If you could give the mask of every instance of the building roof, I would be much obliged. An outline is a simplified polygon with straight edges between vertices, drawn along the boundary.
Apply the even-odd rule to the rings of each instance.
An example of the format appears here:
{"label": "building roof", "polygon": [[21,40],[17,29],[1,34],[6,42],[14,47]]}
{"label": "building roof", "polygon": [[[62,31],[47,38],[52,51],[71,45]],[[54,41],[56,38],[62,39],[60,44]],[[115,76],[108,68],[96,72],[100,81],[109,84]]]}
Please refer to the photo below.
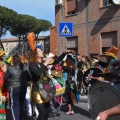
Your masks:
{"label": "building roof", "polygon": [[[17,38],[8,38],[6,39],[1,39],[2,42],[16,42],[20,40]],[[39,35],[38,40],[46,40],[44,39],[49,38],[49,36],[40,36]],[[21,41],[23,40],[22,38]]]}

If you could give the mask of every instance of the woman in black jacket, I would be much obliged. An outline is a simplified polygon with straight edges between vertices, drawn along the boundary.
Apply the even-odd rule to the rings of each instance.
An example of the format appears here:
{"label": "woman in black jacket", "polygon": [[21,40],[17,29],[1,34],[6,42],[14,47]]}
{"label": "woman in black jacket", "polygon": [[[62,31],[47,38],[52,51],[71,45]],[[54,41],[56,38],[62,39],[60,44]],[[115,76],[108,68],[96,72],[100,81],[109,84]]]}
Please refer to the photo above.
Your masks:
{"label": "woman in black jacket", "polygon": [[[34,38],[34,32],[33,34],[32,32],[28,34],[28,41],[30,48],[30,50],[27,55],[29,56],[27,58],[29,62],[29,67],[30,73],[31,71],[33,85],[32,90],[32,97],[31,95],[32,101],[36,106],[38,110],[39,114],[37,117],[38,120],[47,120],[49,115],[49,109],[50,103],[49,101],[45,102],[42,97],[39,91],[39,83],[38,83],[40,79],[42,74],[46,71],[47,71],[47,65],[51,62],[52,58],[48,57],[43,63],[44,52],[43,54],[42,46],[40,45],[36,47],[35,45]],[[55,60],[53,64],[59,63],[63,58],[64,58],[65,54],[64,52],[62,55]]]}
{"label": "woman in black jacket", "polygon": [[26,93],[27,84],[27,80],[29,80],[30,76],[29,77],[28,71],[23,69],[23,64],[21,63],[21,59],[18,55],[14,55],[16,56],[13,56],[13,65],[7,67],[5,64],[3,68],[2,66],[2,70],[5,74],[4,73],[4,78],[7,82],[8,81],[10,95],[11,107],[12,115],[13,119],[18,120],[22,120],[23,108],[24,101]]}

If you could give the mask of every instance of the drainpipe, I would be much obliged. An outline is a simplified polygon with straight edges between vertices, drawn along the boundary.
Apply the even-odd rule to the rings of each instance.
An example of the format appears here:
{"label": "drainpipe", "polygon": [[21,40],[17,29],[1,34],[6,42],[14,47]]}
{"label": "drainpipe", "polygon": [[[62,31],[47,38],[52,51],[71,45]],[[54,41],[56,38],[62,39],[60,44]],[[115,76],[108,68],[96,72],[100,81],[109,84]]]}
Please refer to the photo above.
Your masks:
{"label": "drainpipe", "polygon": [[89,12],[88,7],[88,0],[85,0],[86,10],[86,32],[85,45],[86,50],[85,51],[86,56],[88,56],[88,10]]}

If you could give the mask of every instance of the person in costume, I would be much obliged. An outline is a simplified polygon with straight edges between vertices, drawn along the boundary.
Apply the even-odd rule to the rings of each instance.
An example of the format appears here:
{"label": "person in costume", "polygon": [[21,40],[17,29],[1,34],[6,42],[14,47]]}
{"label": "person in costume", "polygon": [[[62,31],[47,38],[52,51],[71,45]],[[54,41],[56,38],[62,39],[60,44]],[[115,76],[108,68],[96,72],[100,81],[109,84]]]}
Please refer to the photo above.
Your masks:
{"label": "person in costume", "polygon": [[[102,55],[99,56],[101,57],[105,57],[106,59],[106,61],[102,60],[93,60],[104,68],[104,73],[109,73],[109,69],[108,69],[110,65],[118,59],[117,56],[119,50],[120,49],[114,46],[111,46],[109,50]],[[108,80],[112,78],[110,77],[107,75],[108,76],[103,75],[102,77],[98,77],[97,81],[98,80],[101,81],[105,79],[109,79]]]}
{"label": "person in costume", "polygon": [[4,66],[5,63],[3,62],[4,58],[3,58],[5,54],[5,50],[4,52],[1,48],[0,53],[0,120],[6,120],[6,110],[7,96],[7,92],[8,94],[7,89],[7,83],[4,79],[4,73],[1,69],[3,65]]}
{"label": "person in costume", "polygon": [[56,94],[54,98],[50,101],[50,112],[49,116],[52,117],[58,116],[59,118],[61,116],[60,107],[61,109],[62,99],[62,95],[64,94],[65,90],[65,82],[62,77],[62,66],[58,65],[60,64],[56,64],[52,66],[51,70],[51,74],[53,77],[53,82],[56,89]]}
{"label": "person in costume", "polygon": [[21,63],[21,59],[18,55],[14,55],[13,58],[13,60],[12,65],[9,66],[5,65],[1,67],[1,69],[4,73],[4,77],[5,81],[9,82],[8,83],[10,96],[11,107],[12,115],[13,119],[18,120],[22,120],[23,118],[23,107],[26,93],[27,85],[27,80],[29,80],[29,76],[28,71],[24,70],[23,68],[23,64]]}
{"label": "person in costume", "polygon": [[38,83],[37,82],[39,81],[41,74],[45,71],[46,67],[52,59],[52,58],[45,59],[47,60],[43,63],[42,64],[42,60],[44,56],[43,51],[41,47],[42,46],[37,46],[36,48],[35,43],[34,32],[33,34],[32,32],[28,34],[28,42],[31,49],[28,54],[28,58],[27,56],[29,63],[29,69],[31,73],[32,77],[33,84],[31,96],[32,101],[36,106],[38,110],[39,114],[38,112],[38,115],[35,115],[35,118],[39,120],[46,120],[48,119],[49,111],[49,102],[43,103],[43,99],[42,101],[41,96],[39,93]]}
{"label": "person in costume", "polygon": [[[35,43],[34,33],[32,31],[30,34],[29,32],[27,39],[28,39],[28,43],[30,47],[30,51],[29,51],[28,55],[29,69],[31,73],[32,77],[32,82],[33,82],[31,98],[32,99],[32,103],[34,103],[38,110],[39,114],[37,118],[39,120],[47,120],[49,115],[49,113],[50,101],[45,99],[43,99],[39,90],[39,80],[43,77],[41,76],[45,73],[44,72],[48,71],[47,69],[48,63],[49,65],[52,60],[52,58],[51,57],[47,57],[45,61],[43,63],[44,54],[42,48],[42,46],[40,45],[36,46]],[[64,53],[58,57],[53,63],[53,64],[57,64],[58,63],[62,60],[65,55],[65,53]]]}
{"label": "person in costume", "polygon": [[[120,104],[118,104],[118,105],[114,107],[99,113],[96,119],[94,120],[107,120],[107,118],[109,118],[111,116],[120,115]],[[113,66],[117,66],[118,70],[120,70],[120,60],[118,60],[114,62],[110,65]],[[114,74],[119,78],[120,78],[120,72],[118,74]]]}
{"label": "person in costume", "polygon": [[73,115],[74,114],[73,107],[74,102],[77,102],[75,97],[75,93],[74,95],[73,91],[76,90],[75,79],[74,81],[75,69],[76,69],[75,64],[76,60],[72,54],[68,54],[64,57],[66,58],[62,60],[64,61],[61,63],[62,68],[64,72],[67,72],[68,76],[67,75],[66,85],[65,96],[64,94],[67,105],[67,109],[65,110],[67,110],[66,114],[69,115]]}

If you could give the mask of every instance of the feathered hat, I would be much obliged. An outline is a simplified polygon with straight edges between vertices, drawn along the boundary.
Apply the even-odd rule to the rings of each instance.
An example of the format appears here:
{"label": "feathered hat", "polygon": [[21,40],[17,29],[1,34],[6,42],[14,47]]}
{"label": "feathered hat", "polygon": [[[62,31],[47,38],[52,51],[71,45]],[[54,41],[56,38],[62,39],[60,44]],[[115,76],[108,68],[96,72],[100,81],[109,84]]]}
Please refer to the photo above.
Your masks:
{"label": "feathered hat", "polygon": [[117,56],[119,50],[120,49],[114,46],[111,46],[109,50],[106,52],[104,52],[105,55],[110,56],[116,59],[117,60],[118,59]]}
{"label": "feathered hat", "polygon": [[35,36],[33,32],[29,32],[31,33],[28,33],[27,37],[28,43],[32,51],[34,51],[36,49],[35,40]]}
{"label": "feathered hat", "polygon": [[41,49],[42,51],[43,47],[42,45],[38,45],[36,46],[35,40],[35,36],[34,32],[29,32],[31,33],[28,33],[27,37],[28,43],[32,51],[33,51],[37,48]]}

